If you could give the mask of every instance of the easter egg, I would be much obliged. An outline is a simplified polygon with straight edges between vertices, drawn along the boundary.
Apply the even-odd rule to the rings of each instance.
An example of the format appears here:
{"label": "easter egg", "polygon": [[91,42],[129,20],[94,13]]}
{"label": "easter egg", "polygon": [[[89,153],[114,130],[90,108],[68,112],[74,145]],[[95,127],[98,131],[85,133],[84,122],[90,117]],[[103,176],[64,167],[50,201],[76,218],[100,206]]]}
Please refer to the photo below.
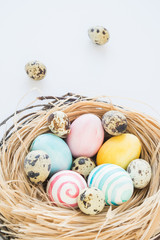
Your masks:
{"label": "easter egg", "polygon": [[77,199],[79,194],[81,190],[87,187],[86,181],[84,179],[81,175],[73,171],[69,170],[63,170],[53,175],[49,181],[47,185],[47,190],[46,190],[50,200],[55,204],[58,206],[70,207],[77,208],[78,206],[78,201]]}
{"label": "easter egg", "polygon": [[67,137],[67,143],[74,157],[78,157],[82,156],[91,157],[95,155],[99,149],[103,142],[104,138],[104,132],[101,121],[96,115],[92,114],[83,114],[75,120],[73,122],[71,125],[71,130],[68,136]]}
{"label": "easter egg", "polygon": [[98,27],[93,27],[88,30],[88,34],[90,39],[91,39],[92,42],[98,45],[102,45],[106,43],[107,41],[108,43],[109,37],[109,33],[107,29],[101,26],[96,26]]}
{"label": "easter egg", "polygon": [[71,169],[72,163],[72,156],[71,152],[69,148],[63,139],[60,138],[51,133],[44,133],[46,134],[42,134],[35,138],[31,146],[30,151],[37,150],[42,150],[46,152],[49,156],[51,160],[51,169],[50,176],[57,172],[61,170],[66,170]]}
{"label": "easter egg", "polygon": [[91,187],[96,187],[101,190],[102,190],[105,195],[105,200],[107,205],[119,205],[129,200],[131,197],[133,193],[134,188],[133,183],[128,173],[122,168],[116,165],[112,164],[103,164],[93,169],[89,176],[88,181],[88,186]]}
{"label": "easter egg", "polygon": [[48,124],[49,128],[55,135],[59,137],[64,138],[67,136],[70,131],[70,124],[68,116],[63,112],[61,111],[55,111],[55,112],[51,114],[48,118]]}
{"label": "easter egg", "polygon": [[25,69],[28,76],[34,80],[40,80],[44,78],[46,74],[46,68],[44,64],[38,61],[32,61],[30,62],[25,65]]}
{"label": "easter egg", "polygon": [[96,161],[98,165],[106,163],[109,163],[118,165],[125,169],[126,169],[129,163],[133,160],[137,158],[139,158],[141,151],[141,145],[140,141],[135,135],[127,133],[123,134],[120,134],[122,135],[112,137],[104,143],[98,152]]}
{"label": "easter egg", "polygon": [[47,153],[43,151],[39,150],[35,150],[37,151],[32,151],[28,153],[24,161],[24,170],[26,174],[30,180],[32,182],[37,184],[42,183],[46,180],[49,175],[51,168],[51,161]]}
{"label": "easter egg", "polygon": [[84,157],[80,157],[76,159],[73,162],[72,166],[72,170],[77,172],[82,175],[86,180],[89,174],[96,166],[94,162],[91,158]]}
{"label": "easter egg", "polygon": [[127,122],[126,118],[121,112],[115,111],[109,111],[105,113],[102,118],[102,124],[106,132],[111,135],[119,135],[125,132],[125,131],[127,127]]}
{"label": "easter egg", "polygon": [[151,167],[149,163],[145,160],[141,159],[136,159],[132,161],[131,161],[127,168],[127,172],[128,172],[133,182],[135,188],[141,189],[147,186],[151,179]]}
{"label": "easter egg", "polygon": [[82,189],[78,197],[78,206],[83,213],[90,215],[94,215],[100,213],[103,209],[105,205],[105,197],[103,192],[97,188],[93,187],[89,188]]}

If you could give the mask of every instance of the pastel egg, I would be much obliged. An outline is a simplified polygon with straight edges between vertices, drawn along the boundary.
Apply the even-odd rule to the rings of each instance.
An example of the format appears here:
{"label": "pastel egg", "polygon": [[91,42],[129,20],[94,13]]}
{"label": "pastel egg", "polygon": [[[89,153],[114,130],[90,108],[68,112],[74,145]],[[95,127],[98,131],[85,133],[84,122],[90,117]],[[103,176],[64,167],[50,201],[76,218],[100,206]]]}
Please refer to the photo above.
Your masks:
{"label": "pastel egg", "polygon": [[52,176],[47,185],[47,190],[46,190],[50,200],[55,204],[58,206],[67,207],[77,208],[78,206],[78,196],[81,190],[87,187],[86,181],[84,179],[81,175],[73,171],[69,170],[63,170],[65,171],[61,171]]}
{"label": "pastel egg", "polygon": [[117,111],[109,111],[105,113],[102,118],[102,124],[106,132],[111,135],[119,135],[125,132],[127,127],[127,120],[125,116],[121,112]]}
{"label": "pastel egg", "polygon": [[93,187],[89,188],[82,189],[78,197],[78,206],[83,213],[90,215],[94,215],[100,213],[103,209],[105,205],[105,196],[103,192],[100,189]]}
{"label": "pastel egg", "polygon": [[25,69],[28,76],[34,80],[41,80],[45,77],[46,73],[46,66],[42,63],[38,61],[30,61],[32,62],[28,62],[25,66]]}
{"label": "pastel egg", "polygon": [[108,42],[109,38],[109,33],[107,29],[101,26],[96,26],[98,27],[93,27],[88,30],[88,33],[89,37],[93,43],[97,44],[98,45],[102,45]]}
{"label": "pastel egg", "polygon": [[71,130],[68,136],[67,137],[67,143],[74,157],[78,157],[82,156],[91,157],[95,155],[99,149],[103,142],[104,138],[104,132],[101,121],[96,115],[92,114],[83,114],[75,120],[73,122],[71,125]]}
{"label": "pastel egg", "polygon": [[89,174],[96,166],[94,162],[91,158],[85,157],[80,157],[76,159],[73,162],[72,166],[72,170],[77,172],[82,175],[86,180]]}
{"label": "pastel egg", "polygon": [[49,156],[51,160],[51,169],[50,176],[57,172],[61,170],[66,170],[71,169],[72,163],[72,156],[71,152],[69,148],[63,139],[60,138],[51,133],[40,134],[37,138],[35,138],[32,144],[30,149],[31,151],[36,150],[42,150],[46,152]]}
{"label": "pastel egg", "polygon": [[151,179],[151,167],[149,163],[145,160],[141,159],[135,159],[129,164],[127,168],[127,172],[128,172],[133,182],[135,188],[141,189],[147,186]]}
{"label": "pastel egg", "polygon": [[24,170],[26,174],[30,180],[32,182],[37,184],[42,183],[46,180],[49,175],[51,168],[51,161],[47,153],[43,151],[39,150],[35,150],[37,151],[32,151],[28,153],[24,161]]}
{"label": "pastel egg", "polygon": [[120,134],[122,135],[112,137],[103,144],[99,151],[97,155],[97,160],[96,158],[97,165],[103,164],[105,163],[109,163],[118,165],[123,168],[126,169],[129,163],[133,160],[139,158],[141,151],[141,143],[139,139],[134,135],[132,134],[127,133],[123,134]]}
{"label": "pastel egg", "polygon": [[70,130],[70,124],[68,116],[63,112],[61,111],[55,111],[55,112],[51,114],[48,118],[48,124],[49,128],[55,135],[59,137],[64,138],[69,134]]}
{"label": "pastel egg", "polygon": [[88,181],[88,186],[91,187],[96,187],[101,190],[102,190],[105,195],[105,200],[107,205],[119,205],[123,203],[128,201],[131,197],[133,193],[134,188],[133,183],[128,173],[122,168],[116,165],[112,164],[103,164],[93,169],[89,176]]}

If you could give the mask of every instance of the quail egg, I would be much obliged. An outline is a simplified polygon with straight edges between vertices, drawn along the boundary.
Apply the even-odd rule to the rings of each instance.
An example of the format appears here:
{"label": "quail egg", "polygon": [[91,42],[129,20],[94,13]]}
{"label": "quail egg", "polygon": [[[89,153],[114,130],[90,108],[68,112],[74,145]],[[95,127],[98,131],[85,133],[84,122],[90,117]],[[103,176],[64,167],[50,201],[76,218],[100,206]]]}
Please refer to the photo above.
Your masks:
{"label": "quail egg", "polygon": [[96,166],[96,165],[92,159],[87,157],[78,157],[80,158],[76,158],[73,162],[72,166],[72,170],[77,172],[82,175],[86,180],[87,178],[90,173]]}
{"label": "quail egg", "polygon": [[133,182],[135,188],[141,189],[147,186],[150,181],[151,177],[151,167],[149,163],[145,160],[141,159],[136,159],[131,162],[130,163],[127,168],[127,172],[128,172]]}
{"label": "quail egg", "polygon": [[63,112],[61,111],[55,111],[55,112],[51,114],[48,118],[48,126],[51,131],[57,136],[62,138],[66,138],[67,136],[70,132],[70,124],[68,116]]}
{"label": "quail egg", "polygon": [[89,37],[93,43],[100,45],[102,45],[106,43],[107,41],[108,43],[109,37],[109,33],[107,29],[101,26],[96,26],[98,27],[93,27],[88,30],[88,33]]}
{"label": "quail egg", "polygon": [[27,74],[31,79],[36,80],[40,80],[44,78],[46,74],[46,66],[42,63],[38,61],[30,61],[32,62],[28,62],[25,66],[25,70]]}
{"label": "quail egg", "polygon": [[127,127],[127,120],[123,113],[122,113],[118,111],[116,111],[112,110],[107,112],[103,115],[102,120],[102,124],[104,128],[104,129],[108,134],[113,135],[119,135],[125,132]]}
{"label": "quail egg", "polygon": [[51,168],[51,161],[48,155],[44,151],[38,150],[33,151],[29,152],[24,161],[24,170],[26,174],[30,180],[32,182],[37,184],[42,183],[46,180],[49,175]]}
{"label": "quail egg", "polygon": [[93,187],[89,188],[82,189],[78,197],[78,205],[81,211],[86,214],[91,215],[95,215],[101,212],[103,209],[105,205],[105,198],[104,194],[100,189]]}

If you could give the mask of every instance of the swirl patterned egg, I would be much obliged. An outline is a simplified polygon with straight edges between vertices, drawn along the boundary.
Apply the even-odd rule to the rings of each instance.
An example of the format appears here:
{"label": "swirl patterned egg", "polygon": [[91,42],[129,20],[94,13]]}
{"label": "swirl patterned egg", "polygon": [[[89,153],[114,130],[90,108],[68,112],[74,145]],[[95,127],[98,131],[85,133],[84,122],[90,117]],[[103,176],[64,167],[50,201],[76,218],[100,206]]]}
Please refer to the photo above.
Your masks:
{"label": "swirl patterned egg", "polygon": [[76,172],[69,170],[62,170],[64,171],[60,171],[52,176],[47,185],[47,193],[51,201],[58,206],[70,207],[77,208],[78,206],[78,196],[81,190],[87,187],[86,181],[84,179],[81,175]]}
{"label": "swirl patterned egg", "polygon": [[133,193],[134,187],[133,188],[133,183],[128,173],[122,168],[116,165],[112,164],[103,164],[93,169],[89,176],[88,181],[88,186],[91,187],[96,187],[103,191],[105,195],[105,200],[107,205],[119,205],[129,200],[131,197]]}

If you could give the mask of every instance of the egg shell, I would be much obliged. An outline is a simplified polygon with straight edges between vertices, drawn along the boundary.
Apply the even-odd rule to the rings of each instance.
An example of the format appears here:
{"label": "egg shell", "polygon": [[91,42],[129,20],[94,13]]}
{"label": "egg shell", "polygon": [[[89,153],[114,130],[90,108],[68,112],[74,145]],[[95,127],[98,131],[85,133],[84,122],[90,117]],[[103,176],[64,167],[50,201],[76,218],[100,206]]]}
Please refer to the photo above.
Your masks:
{"label": "egg shell", "polygon": [[77,208],[78,206],[78,196],[81,190],[87,187],[87,184],[83,177],[79,174],[73,171],[69,170],[63,170],[53,175],[49,181],[47,185],[47,187],[46,191],[51,201],[58,206],[64,207],[68,207]]}
{"label": "egg shell", "polygon": [[97,27],[93,27],[88,30],[88,33],[89,37],[93,43],[97,44],[98,45],[102,45],[108,42],[109,38],[109,33],[107,29],[101,26],[95,26]]}
{"label": "egg shell", "polygon": [[122,135],[112,137],[103,144],[98,153],[96,161],[97,165],[103,164],[105,163],[109,163],[118,165],[123,168],[126,169],[129,163],[133,160],[139,158],[141,151],[141,143],[139,139],[134,135],[132,134],[127,133],[123,134],[120,134]]}
{"label": "egg shell", "polygon": [[77,172],[82,175],[86,180],[89,174],[96,166],[96,165],[92,159],[87,157],[80,157],[76,159],[73,162],[72,166],[72,170]]}
{"label": "egg shell", "polygon": [[128,173],[122,168],[116,165],[112,164],[103,164],[93,169],[89,176],[88,181],[88,186],[91,187],[96,187],[101,190],[102,190],[105,195],[105,200],[107,205],[119,205],[129,200],[131,197],[133,193],[134,188],[133,183]]}
{"label": "egg shell", "polygon": [[91,157],[95,155],[99,149],[103,142],[104,138],[104,132],[101,121],[96,115],[92,114],[83,114],[75,120],[73,122],[71,125],[71,130],[68,136],[67,137],[67,143],[74,157],[78,157],[82,156]]}
{"label": "egg shell", "polygon": [[35,151],[33,151],[28,153],[24,161],[24,170],[26,174],[30,180],[31,182],[39,184],[39,183],[43,183],[47,178],[49,175],[51,168],[51,161],[47,153],[43,151],[39,150]]}
{"label": "egg shell", "polygon": [[104,128],[104,129],[108,134],[113,135],[119,135],[125,132],[127,127],[127,120],[123,113],[120,113],[122,112],[111,110],[113,111],[109,111],[104,114],[102,118],[102,124]]}
{"label": "egg shell", "polygon": [[83,213],[90,215],[94,215],[100,213],[103,209],[105,205],[105,197],[103,192],[97,188],[93,187],[91,188],[86,188],[82,190],[81,191],[78,197],[78,206]]}
{"label": "egg shell", "polygon": [[152,175],[151,171],[151,167],[149,163],[145,160],[141,159],[136,159],[131,162],[130,163],[127,168],[127,172],[128,172],[133,182],[135,188],[141,189],[147,186],[151,179],[151,175]]}
{"label": "egg shell", "polygon": [[70,124],[68,116],[63,112],[61,111],[55,111],[55,112],[51,114],[48,118],[48,125],[50,130],[57,136],[62,138],[66,138],[67,134],[68,135],[70,131]]}
{"label": "egg shell", "polygon": [[25,69],[28,76],[34,80],[41,80],[45,77],[46,73],[46,68],[44,64],[38,61],[32,61],[30,62],[25,65]]}
{"label": "egg shell", "polygon": [[49,156],[51,160],[51,169],[50,176],[51,176],[55,173],[61,170],[66,170],[71,169],[72,165],[72,156],[71,152],[69,148],[63,139],[60,138],[51,133],[40,134],[37,138],[35,138],[31,146],[30,151],[37,150],[42,150],[46,152]]}

